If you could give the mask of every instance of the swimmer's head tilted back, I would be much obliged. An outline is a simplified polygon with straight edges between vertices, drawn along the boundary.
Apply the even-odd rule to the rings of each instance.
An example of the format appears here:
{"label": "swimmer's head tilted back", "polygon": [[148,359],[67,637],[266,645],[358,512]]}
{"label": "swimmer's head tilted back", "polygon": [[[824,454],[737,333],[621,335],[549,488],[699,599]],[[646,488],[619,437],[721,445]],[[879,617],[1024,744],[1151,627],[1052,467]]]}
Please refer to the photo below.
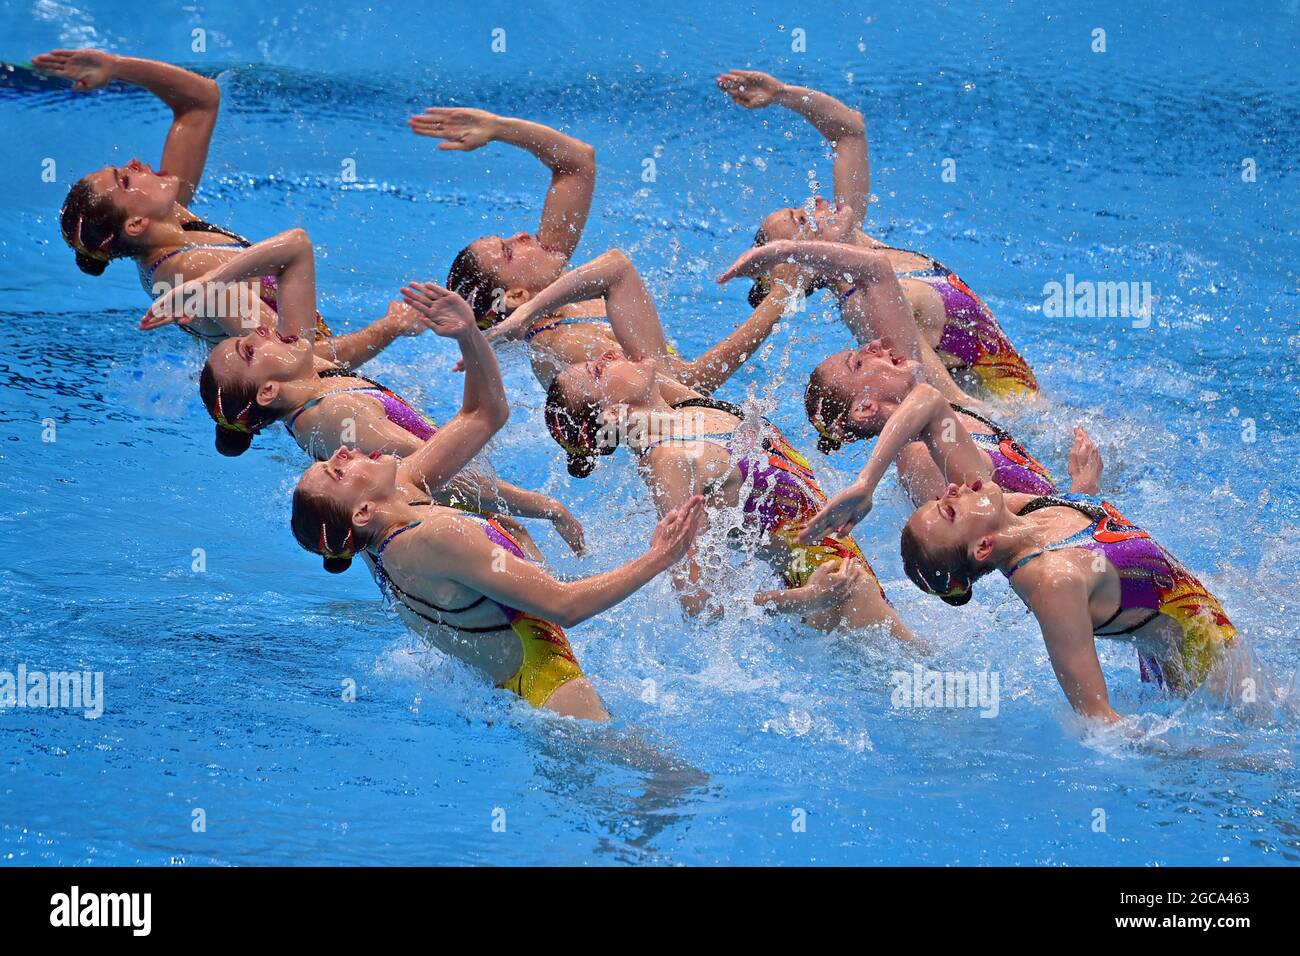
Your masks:
{"label": "swimmer's head tilted back", "polygon": [[212,349],[200,374],[199,385],[201,400],[216,424],[215,441],[217,450],[224,455],[235,456],[247,450],[255,434],[284,415],[288,407],[282,390],[284,384],[313,376],[313,348],[309,338],[286,337],[264,326],[258,326],[243,336],[226,339]]}
{"label": "swimmer's head tilted back", "polygon": [[560,276],[567,261],[563,255],[546,247],[530,234],[521,232],[509,237],[488,236],[475,240],[458,253],[449,271],[446,287],[461,296],[470,305],[481,329],[489,328]]}
{"label": "swimmer's head tilted back", "polygon": [[818,448],[825,454],[837,450],[844,444],[878,435],[886,422],[919,380],[920,368],[917,362],[899,355],[875,339],[860,348],[841,351],[822,361],[811,374],[804,396],[805,410],[809,421],[819,433]]}
{"label": "swimmer's head tilted back", "polygon": [[143,239],[152,223],[169,220],[174,214],[179,185],[178,177],[156,173],[137,159],[121,167],[105,167],[84,177],[72,186],[60,212],[60,228],[64,240],[74,251],[78,268],[91,275],[101,275],[112,259],[132,256],[150,244]]}

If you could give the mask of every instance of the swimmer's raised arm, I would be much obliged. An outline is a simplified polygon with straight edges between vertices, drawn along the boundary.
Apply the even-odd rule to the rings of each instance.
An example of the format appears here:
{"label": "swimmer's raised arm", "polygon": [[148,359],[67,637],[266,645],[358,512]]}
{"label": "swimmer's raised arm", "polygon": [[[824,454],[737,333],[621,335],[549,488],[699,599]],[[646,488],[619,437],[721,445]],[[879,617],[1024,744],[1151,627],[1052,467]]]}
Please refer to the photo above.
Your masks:
{"label": "swimmer's raised arm", "polygon": [[528,150],[552,171],[552,181],[546,197],[537,235],[539,241],[568,258],[577,247],[590,210],[596,175],[595,151],[591,145],[541,124],[516,118],[499,116],[483,110],[460,108],[431,107],[407,121],[416,134],[441,139],[440,150],[470,151],[494,141]]}
{"label": "swimmer's raised arm", "polygon": [[454,339],[460,347],[465,367],[464,391],[460,410],[417,450],[403,461],[399,470],[409,480],[433,491],[443,487],[467,466],[508,419],[509,409],[499,368],[492,350],[477,327],[472,310],[459,296],[433,283],[414,283],[402,289],[402,296],[428,320],[438,335]]}
{"label": "swimmer's raised arm", "polygon": [[575,581],[559,581],[537,565],[516,557],[480,533],[467,533],[466,519],[441,522],[414,540],[423,553],[416,556],[422,565],[503,604],[570,628],[616,605],[678,561],[694,539],[703,510],[702,500],[698,495],[664,516],[655,528],[649,547],[642,555],[613,570]]}
{"label": "swimmer's raised arm", "polygon": [[792,267],[783,264],[773,268],[774,280],[767,295],[747,319],[729,334],[693,361],[670,359],[674,375],[684,385],[707,395],[722,386],[767,339],[784,314],[791,297],[798,294],[796,272]]}
{"label": "swimmer's raised arm", "polygon": [[73,90],[84,92],[98,89],[115,80],[144,88],[162,100],[173,112],[173,121],[165,142],[159,172],[178,176],[180,181],[177,201],[182,205],[189,205],[203,172],[220,105],[220,91],[216,82],[177,66],[157,61],[120,56],[93,49],[71,50],[58,49],[33,57],[32,64],[38,71],[73,81]]}
{"label": "swimmer's raised arm", "polygon": [[959,388],[918,327],[913,312],[890,262],[883,254],[850,244],[808,240],[777,240],[746,250],[717,280],[723,283],[740,276],[753,278],[763,275],[780,262],[793,262],[812,269],[828,283],[851,283],[856,292],[840,310],[846,325],[861,345],[879,339],[891,348],[919,362],[926,380],[940,390],[948,400],[974,407],[984,404]]}
{"label": "swimmer's raised arm", "polygon": [[[198,296],[206,297],[206,286],[232,285],[243,280],[266,276],[277,276],[277,327],[281,334],[312,338],[315,331],[316,299],[313,246],[305,230],[295,227],[253,245],[224,261],[203,275],[175,287],[157,299],[141,321],[140,329],[153,329],[174,321],[185,325],[196,316],[186,314],[186,305]],[[244,323],[251,317],[229,314],[229,309],[223,309],[227,314],[217,316],[232,336],[248,330]]]}
{"label": "swimmer's raised arm", "polygon": [[869,151],[862,114],[826,93],[809,88],[785,84],[766,73],[746,70],[732,70],[717,77],[717,85],[740,105],[752,109],[775,105],[783,106],[803,117],[835,147],[834,170],[835,200],[851,206],[855,214],[855,226],[860,227],[865,217],[870,191]]}
{"label": "swimmer's raised arm", "polygon": [[959,417],[938,390],[926,383],[919,383],[912,389],[887,420],[866,464],[855,481],[829,501],[800,533],[798,540],[803,544],[814,544],[829,534],[846,534],[871,511],[874,493],[885,473],[905,447],[918,439],[924,442],[948,482],[967,483],[992,477],[989,459],[974,442]]}
{"label": "swimmer's raised arm", "polygon": [[514,310],[509,317],[492,328],[487,335],[492,342],[520,337],[537,317],[551,314],[566,305],[598,298],[604,299],[612,331],[628,358],[635,361],[647,358],[664,359],[668,354],[661,323],[652,299],[634,265],[622,251],[613,249],[568,272]]}

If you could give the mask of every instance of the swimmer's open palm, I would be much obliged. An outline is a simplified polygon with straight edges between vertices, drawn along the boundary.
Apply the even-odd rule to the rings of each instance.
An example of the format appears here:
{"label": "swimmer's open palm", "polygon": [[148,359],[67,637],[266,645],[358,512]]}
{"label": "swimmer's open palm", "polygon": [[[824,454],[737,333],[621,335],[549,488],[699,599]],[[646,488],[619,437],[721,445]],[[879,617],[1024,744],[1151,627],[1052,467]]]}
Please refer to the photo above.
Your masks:
{"label": "swimmer's open palm", "polygon": [[411,117],[408,124],[416,134],[444,140],[438,148],[444,151],[471,151],[481,147],[495,138],[499,118],[494,114],[479,109],[431,107],[421,114]]}
{"label": "swimmer's open palm", "polygon": [[535,310],[531,308],[528,301],[519,306],[507,317],[494,324],[485,332],[485,336],[493,346],[507,342],[522,339],[528,331],[536,317]]}
{"label": "swimmer's open palm", "polygon": [[1080,425],[1074,428],[1074,443],[1069,456],[1068,469],[1072,480],[1071,491],[1080,494],[1096,495],[1100,493],[1100,480],[1103,469],[1103,463],[1099,449],[1088,433]]}
{"label": "swimmer's open palm", "polygon": [[776,264],[780,263],[789,257],[790,249],[787,241],[781,240],[748,249],[737,258],[728,269],[718,276],[717,282],[723,284],[739,277],[758,278],[768,274]]}
{"label": "swimmer's open palm", "polygon": [[762,108],[773,104],[782,84],[773,76],[758,71],[738,70],[731,70],[717,77],[716,83],[734,102],[748,109]]}
{"label": "swimmer's open palm", "polygon": [[855,560],[836,559],[820,565],[815,569],[804,587],[815,604],[825,607],[843,606],[864,582],[866,574],[865,567],[862,562]]}
{"label": "swimmer's open palm", "polygon": [[427,282],[415,282],[401,289],[401,294],[408,305],[421,315],[437,335],[450,338],[460,338],[474,332],[477,328],[473,312],[463,298],[435,283]]}
{"label": "swimmer's open palm", "polygon": [[63,78],[72,82],[74,90],[81,92],[91,91],[102,87],[112,80],[117,59],[114,55],[93,49],[73,50],[58,49],[33,57],[32,64],[39,72]]}
{"label": "swimmer's open palm", "polygon": [[143,317],[139,325],[139,330],[152,330],[175,322],[180,325],[188,325],[197,315],[195,310],[186,308],[187,303],[201,303],[205,281],[201,278],[188,281],[176,286],[157,298]]}
{"label": "swimmer's open palm", "polygon": [[832,498],[807,524],[799,534],[797,542],[804,545],[816,545],[829,534],[848,534],[853,527],[869,514],[873,506],[872,493],[859,482],[854,482]]}
{"label": "swimmer's open palm", "polygon": [[681,506],[666,513],[656,527],[651,540],[651,550],[664,555],[668,560],[668,564],[674,564],[684,556],[698,532],[703,513],[703,496],[695,495]]}

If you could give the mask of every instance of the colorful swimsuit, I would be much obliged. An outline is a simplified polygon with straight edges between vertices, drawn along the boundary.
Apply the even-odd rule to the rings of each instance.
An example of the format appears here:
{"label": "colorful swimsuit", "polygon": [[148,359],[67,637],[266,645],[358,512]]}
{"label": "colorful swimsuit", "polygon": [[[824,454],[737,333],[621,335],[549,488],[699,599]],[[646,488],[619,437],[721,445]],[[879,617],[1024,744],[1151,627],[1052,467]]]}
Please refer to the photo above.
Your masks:
{"label": "colorful swimsuit", "polygon": [[[895,250],[928,259],[931,265],[923,269],[897,273],[899,279],[915,279],[933,288],[943,300],[946,320],[936,349],[955,357],[976,375],[991,394],[999,398],[1036,393],[1038,386],[1033,372],[1016,350],[992,314],[974,292],[954,273],[931,256],[905,249]],[[857,289],[853,287],[840,297],[840,307]]]}
{"label": "colorful swimsuit", "polygon": [[[1162,660],[1139,653],[1142,679],[1183,694],[1201,684],[1224,650],[1234,639],[1236,631],[1220,603],[1196,578],[1146,533],[1123,517],[1111,504],[1095,497],[1076,494],[1037,497],[1020,510],[1021,516],[1049,506],[1071,507],[1093,520],[1089,527],[1024,558],[1006,573],[1008,578],[1035,557],[1045,552],[1077,547],[1103,555],[1119,575],[1121,591],[1119,606],[1113,616],[1094,629],[1095,636],[1112,637],[1133,633],[1163,614],[1175,621],[1183,632],[1179,655]],[[1117,631],[1102,631],[1122,613],[1135,608],[1147,609],[1152,613],[1139,623]]]}
{"label": "colorful swimsuit", "polygon": [[[252,243],[245,237],[198,219],[183,222],[181,228],[185,231],[209,232],[227,236],[234,241],[227,243],[204,243],[184,245],[158,258],[146,269],[138,264],[138,270],[142,285],[151,298],[157,295],[154,279],[157,270],[162,263],[180,254],[200,248],[248,248]],[[262,302],[273,310],[277,311],[277,279],[273,276],[261,276],[260,282]],[[205,335],[187,325],[179,325],[183,330],[211,345],[218,344],[226,338],[225,334],[218,336]],[[332,333],[318,312],[316,318],[316,334],[318,338],[329,338]]]}
{"label": "colorful swimsuit", "polygon": [[998,424],[971,410],[954,404],[953,410],[978,421],[992,429],[993,434],[970,432],[970,437],[992,460],[994,482],[1007,491],[1039,495],[1056,494],[1058,490],[1055,480],[1048,470],[1030,454],[1026,449]]}
{"label": "colorful swimsuit", "polygon": [[[450,628],[464,635],[488,635],[511,629],[520,641],[522,662],[514,675],[497,686],[509,690],[535,707],[541,707],[561,686],[584,675],[564,632],[558,625],[515,609],[482,595],[467,605],[455,608],[443,607],[409,593],[395,584],[384,569],[383,554],[392,541],[401,534],[418,526],[422,522],[416,521],[389,534],[375,551],[370,552],[381,587],[410,613],[431,624]],[[481,523],[486,534],[495,544],[521,560],[528,560],[518,542],[493,519],[473,514],[465,515]],[[448,619],[448,615],[462,614],[487,603],[496,607],[506,619],[506,624],[487,626],[465,626]]]}
{"label": "colorful swimsuit", "polygon": [[308,401],[293,412],[285,421],[285,427],[297,441],[298,436],[294,429],[294,424],[301,414],[332,395],[350,393],[371,395],[381,403],[389,420],[405,430],[420,441],[426,441],[437,432],[438,426],[395,393],[370,379],[344,368],[328,368],[317,374],[319,378],[346,377],[368,382],[366,386],[346,386],[327,392]]}
{"label": "colorful swimsuit", "polygon": [[[701,441],[713,444],[727,451],[749,490],[742,504],[743,514],[754,517],[760,531],[783,544],[788,551],[788,562],[782,574],[788,588],[804,587],[818,566],[837,559],[859,559],[875,579],[874,572],[852,537],[847,535],[827,535],[817,545],[802,545],[795,540],[805,524],[824,507],[828,499],[817,483],[813,471],[804,456],[793,448],[777,428],[764,419],[769,434],[748,436],[749,441],[737,441],[741,428],[721,435],[671,436],[645,446],[642,456],[664,441],[684,442]],[[745,426],[744,410],[730,403],[708,398],[692,398],[672,405],[675,410],[696,407],[720,410],[734,416]]]}

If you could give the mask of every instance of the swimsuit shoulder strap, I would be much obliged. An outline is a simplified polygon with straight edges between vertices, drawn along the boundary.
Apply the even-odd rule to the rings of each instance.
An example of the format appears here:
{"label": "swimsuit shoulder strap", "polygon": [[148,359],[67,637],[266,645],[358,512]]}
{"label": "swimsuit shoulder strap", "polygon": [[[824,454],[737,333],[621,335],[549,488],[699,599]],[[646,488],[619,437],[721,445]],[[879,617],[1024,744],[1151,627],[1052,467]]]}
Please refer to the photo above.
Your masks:
{"label": "swimsuit shoulder strap", "polygon": [[994,421],[968,408],[954,403],[950,403],[950,407],[957,413],[970,417],[990,428],[995,436],[1000,440],[1004,438],[1011,438],[1010,434],[1000,425]]}
{"label": "swimsuit shoulder strap", "polygon": [[743,409],[732,403],[704,396],[698,396],[674,403],[671,407],[675,410],[679,410],[687,408],[703,408],[721,411],[728,413],[739,419],[745,418]]}
{"label": "swimsuit shoulder strap", "polygon": [[1042,495],[1031,500],[1019,511],[1019,515],[1023,516],[1048,507],[1070,507],[1091,519],[1091,523],[1079,531],[1029,554],[1022,558],[1009,570],[1004,573],[1009,578],[1033,559],[1047,552],[1074,547],[1093,539],[1094,530],[1105,515],[1104,510],[1092,504],[1086,496],[1076,495]]}
{"label": "swimsuit shoulder strap", "polygon": [[382,394],[383,390],[372,385],[365,385],[361,386],[347,386],[331,390],[308,400],[293,411],[285,421],[285,428],[294,435],[294,424],[301,415],[317,405],[325,399],[339,394],[352,393],[373,393],[378,391]]}
{"label": "swimsuit shoulder strap", "polygon": [[243,247],[247,248],[252,245],[251,241],[239,234],[220,226],[212,224],[201,218],[197,218],[182,223],[181,227],[183,231],[212,233],[226,236]]}
{"label": "swimsuit shoulder strap", "polygon": [[[692,435],[669,435],[652,442],[644,447],[640,453],[642,458],[655,448],[666,443],[707,442],[729,451],[731,446],[722,436],[730,437],[732,432]],[[698,395],[675,403],[671,406],[675,411],[690,408],[703,408],[721,411],[743,421],[744,413],[740,407],[728,402]]]}

